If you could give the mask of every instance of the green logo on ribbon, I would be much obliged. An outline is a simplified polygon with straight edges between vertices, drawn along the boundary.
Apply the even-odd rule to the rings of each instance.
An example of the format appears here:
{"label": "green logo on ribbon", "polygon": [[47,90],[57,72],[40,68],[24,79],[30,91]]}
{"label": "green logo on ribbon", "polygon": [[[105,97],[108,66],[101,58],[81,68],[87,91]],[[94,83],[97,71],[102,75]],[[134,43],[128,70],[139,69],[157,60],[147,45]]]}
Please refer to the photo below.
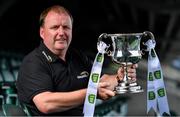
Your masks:
{"label": "green logo on ribbon", "polygon": [[154,91],[150,91],[149,90],[148,95],[149,100],[154,100],[155,99],[155,95]]}
{"label": "green logo on ribbon", "polygon": [[94,94],[90,94],[88,97],[88,99],[89,103],[93,104],[95,101],[95,95]]}
{"label": "green logo on ribbon", "polygon": [[164,88],[159,88],[161,89],[157,89],[159,90],[157,91],[159,96],[162,97],[166,96],[165,95],[165,91]]}
{"label": "green logo on ribbon", "polygon": [[91,77],[92,81],[92,82],[97,83],[98,82],[99,74],[95,73],[94,74],[93,73]]}
{"label": "green logo on ribbon", "polygon": [[159,70],[157,71],[156,72],[155,70],[154,75],[156,79],[161,79],[161,71]]}
{"label": "green logo on ribbon", "polygon": [[103,59],[102,55],[98,54],[97,58],[97,62],[102,62],[102,58]]}
{"label": "green logo on ribbon", "polygon": [[153,76],[152,72],[149,72],[149,81],[153,81]]}

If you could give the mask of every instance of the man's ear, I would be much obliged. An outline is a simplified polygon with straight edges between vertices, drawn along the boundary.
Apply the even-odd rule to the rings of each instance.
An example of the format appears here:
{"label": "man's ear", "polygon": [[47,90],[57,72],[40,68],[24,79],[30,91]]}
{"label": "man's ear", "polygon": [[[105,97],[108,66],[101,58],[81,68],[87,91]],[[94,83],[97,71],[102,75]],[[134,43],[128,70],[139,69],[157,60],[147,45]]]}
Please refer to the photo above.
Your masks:
{"label": "man's ear", "polygon": [[44,38],[44,30],[41,26],[39,30],[40,36],[43,40]]}

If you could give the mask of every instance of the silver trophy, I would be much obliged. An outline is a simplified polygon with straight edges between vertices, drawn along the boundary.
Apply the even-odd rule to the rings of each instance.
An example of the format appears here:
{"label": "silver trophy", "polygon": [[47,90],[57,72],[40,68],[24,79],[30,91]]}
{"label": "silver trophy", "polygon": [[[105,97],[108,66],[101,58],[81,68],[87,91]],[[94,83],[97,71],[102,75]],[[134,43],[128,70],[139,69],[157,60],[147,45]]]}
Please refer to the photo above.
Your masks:
{"label": "silver trophy", "polygon": [[138,82],[131,80],[133,79],[128,78],[128,75],[127,68],[133,64],[137,63],[141,60],[142,56],[143,50],[146,50],[140,48],[140,45],[146,45],[144,44],[147,40],[152,39],[154,39],[154,37],[152,33],[148,31],[146,31],[142,33],[137,33],[119,34],[108,34],[104,33],[99,36],[98,41],[102,41],[108,45],[108,46],[106,49],[106,54],[111,57],[114,62],[123,66],[124,66],[125,71],[125,75],[124,76],[123,81],[119,82],[117,87],[115,88],[116,94],[129,93],[136,93],[143,92],[143,89],[136,83]]}

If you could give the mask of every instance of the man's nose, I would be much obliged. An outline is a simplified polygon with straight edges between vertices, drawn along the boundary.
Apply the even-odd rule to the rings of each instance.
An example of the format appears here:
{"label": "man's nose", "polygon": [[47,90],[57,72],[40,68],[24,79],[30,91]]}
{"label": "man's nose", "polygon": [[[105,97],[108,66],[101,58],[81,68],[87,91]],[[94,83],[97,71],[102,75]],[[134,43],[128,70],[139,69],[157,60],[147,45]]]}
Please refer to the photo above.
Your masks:
{"label": "man's nose", "polygon": [[64,33],[64,28],[60,26],[58,30],[59,35],[63,35]]}

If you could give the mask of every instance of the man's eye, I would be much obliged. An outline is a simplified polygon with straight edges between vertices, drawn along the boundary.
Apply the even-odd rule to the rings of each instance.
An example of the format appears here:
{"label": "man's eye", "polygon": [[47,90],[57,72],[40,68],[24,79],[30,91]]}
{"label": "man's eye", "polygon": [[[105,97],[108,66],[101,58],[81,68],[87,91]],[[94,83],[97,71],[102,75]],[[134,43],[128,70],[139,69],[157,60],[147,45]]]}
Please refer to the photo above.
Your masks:
{"label": "man's eye", "polygon": [[70,27],[68,26],[63,26],[64,29],[70,29]]}
{"label": "man's eye", "polygon": [[54,26],[52,27],[50,28],[52,29],[58,29],[59,26]]}

